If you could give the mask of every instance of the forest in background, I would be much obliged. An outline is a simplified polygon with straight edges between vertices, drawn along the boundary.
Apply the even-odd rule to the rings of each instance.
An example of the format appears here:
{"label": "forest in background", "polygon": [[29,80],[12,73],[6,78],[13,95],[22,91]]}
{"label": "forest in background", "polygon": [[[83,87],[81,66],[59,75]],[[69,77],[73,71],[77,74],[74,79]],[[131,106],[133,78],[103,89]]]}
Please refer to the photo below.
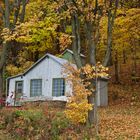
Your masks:
{"label": "forest in background", "polygon": [[[46,1],[20,0],[15,1],[13,0],[0,1],[0,30],[1,34],[0,39],[0,82],[0,91],[3,92],[2,79],[4,80],[9,76],[15,75],[23,72],[47,52],[57,55],[59,55],[67,48],[71,48],[78,57],[80,52],[83,53],[87,59],[87,63],[95,64],[98,60],[105,66],[111,66],[113,71],[111,73],[115,83],[121,83],[123,66],[126,69],[124,74],[128,76],[130,81],[139,81],[140,71],[139,72],[140,58],[140,23],[139,25],[140,17],[140,4],[138,0],[134,0],[130,1],[126,0],[114,0],[110,1],[104,0],[90,1],[85,1],[81,0],[77,1],[57,1],[50,0]],[[81,66],[80,60],[76,57],[76,61],[79,67]],[[129,75],[127,75],[127,68],[129,72]],[[127,83],[128,80],[123,83]]]}
{"label": "forest in background", "polygon": [[[58,0],[1,0],[0,3],[0,96],[5,96],[5,82],[7,77],[22,73],[46,53],[50,53],[61,57],[61,53],[67,48],[71,49],[74,53],[74,57],[78,68],[83,67],[80,57],[80,52],[86,56],[86,64],[95,65],[99,60],[102,65],[109,68],[109,73],[110,77],[109,84],[109,108],[100,108],[98,112],[100,122],[98,123],[99,129],[99,137],[96,137],[95,126],[85,127],[85,125],[78,124],[80,125],[71,124],[65,117],[62,106],[58,107],[52,104],[50,108],[49,103],[35,103],[23,106],[21,109],[7,108],[0,110],[0,128],[10,133],[13,137],[27,139],[35,139],[39,138],[44,140],[45,138],[56,139],[67,139],[88,139],[92,138],[101,139],[134,139],[139,140],[140,136],[139,125],[140,124],[139,119],[140,81],[140,5],[139,0]],[[90,110],[88,116],[89,123],[93,123],[93,110]],[[94,98],[92,95],[88,97],[88,102],[92,104]],[[1,136],[1,129],[0,131],[0,138]]]}

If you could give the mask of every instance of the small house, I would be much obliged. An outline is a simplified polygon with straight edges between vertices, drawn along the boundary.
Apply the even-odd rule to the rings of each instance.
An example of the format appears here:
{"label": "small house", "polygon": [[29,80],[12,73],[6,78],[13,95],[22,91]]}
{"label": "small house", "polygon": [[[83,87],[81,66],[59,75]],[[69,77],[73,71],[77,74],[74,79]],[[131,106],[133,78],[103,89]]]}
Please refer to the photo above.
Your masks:
{"label": "small house", "polygon": [[[65,64],[69,62],[69,61],[63,58],[60,58],[53,55],[47,53],[46,55],[45,55],[35,63],[27,70],[23,73],[15,76],[9,77],[7,80],[7,96],[11,94],[11,93],[15,93],[15,98],[23,97],[22,98],[27,101],[47,100],[54,100],[67,101],[67,94],[72,94],[72,87],[70,84],[70,82],[66,82],[65,78],[68,76],[66,74],[62,72],[65,68]],[[108,101],[107,94],[107,80],[105,79],[100,79],[102,80],[98,80],[97,88],[98,100],[97,102],[98,106],[103,105],[101,106],[106,106]],[[71,51],[68,52],[71,53]]]}
{"label": "small house", "polygon": [[66,75],[62,73],[62,72],[64,68],[64,64],[68,63],[68,61],[64,59],[59,58],[50,54],[47,54],[41,58],[26,71],[22,74],[10,77],[7,80],[7,89],[8,95],[9,95],[14,92],[16,97],[20,94],[22,95],[19,95],[23,97],[27,100],[43,100],[47,99],[52,100],[62,100],[66,101],[66,94],[64,93],[72,93],[71,88],[69,83],[66,83],[65,79]]}

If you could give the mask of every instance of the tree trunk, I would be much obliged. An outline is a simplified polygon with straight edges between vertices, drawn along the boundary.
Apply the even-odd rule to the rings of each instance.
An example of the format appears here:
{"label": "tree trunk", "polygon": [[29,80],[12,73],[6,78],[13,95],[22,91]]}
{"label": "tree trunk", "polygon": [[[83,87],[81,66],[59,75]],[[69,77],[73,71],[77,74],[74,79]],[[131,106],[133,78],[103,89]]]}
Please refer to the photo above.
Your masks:
{"label": "tree trunk", "polygon": [[119,73],[118,60],[118,52],[116,50],[115,57],[114,65],[115,67],[115,82],[116,84],[120,83],[119,78]]}
{"label": "tree trunk", "polygon": [[4,71],[0,70],[0,99],[2,97],[3,93],[3,72]]}
{"label": "tree trunk", "polygon": [[[115,19],[118,6],[119,2],[119,0],[115,0],[115,4],[113,4],[113,1],[111,0],[110,1],[108,13],[108,23],[107,38],[107,49],[105,57],[103,64],[105,66],[111,66],[112,64],[112,35],[114,23]],[[113,5],[116,5],[115,6],[114,11],[111,9],[113,9]]]}
{"label": "tree trunk", "polygon": [[[3,69],[6,63],[6,58],[8,54],[8,46],[10,46],[10,42],[3,41],[2,51],[0,57],[0,96],[1,96],[3,88],[3,82],[2,78],[3,76],[2,77],[3,71]],[[11,13],[10,9],[10,5],[9,0],[4,0],[5,4],[5,12],[3,16],[4,27],[9,29],[10,30],[11,30],[10,23],[10,11]],[[20,17],[20,21],[23,22],[24,20],[25,12],[26,0],[23,0],[22,2],[23,8],[22,6],[22,11]],[[16,24],[19,13],[18,14],[19,10],[18,8],[17,11],[15,11],[14,16],[14,18],[13,23]],[[19,8],[21,7],[17,7]]]}
{"label": "tree trunk", "polygon": [[10,22],[9,18],[10,14],[10,9],[9,0],[5,0],[5,12],[4,19],[5,27],[8,28],[10,27]]}
{"label": "tree trunk", "polygon": [[109,10],[108,15],[108,26],[107,39],[107,48],[105,57],[103,65],[106,66],[110,66],[111,65],[112,53],[112,29],[111,16],[111,10]]}
{"label": "tree trunk", "polygon": [[94,95],[96,93],[92,93],[89,97],[88,95],[88,103],[93,105],[93,109],[88,111],[88,122],[86,123],[91,124],[93,124],[93,121],[95,123],[96,122],[95,118],[95,114],[94,110],[95,112],[94,107],[94,101],[95,103],[94,98],[95,100]]}
{"label": "tree trunk", "polygon": [[16,6],[14,15],[14,19],[13,24],[14,26],[17,22],[20,10],[20,6],[21,0],[17,0],[19,1],[16,1],[15,5],[16,3]]}
{"label": "tree trunk", "polygon": [[137,65],[136,52],[136,46],[134,46],[134,52],[133,56],[134,60],[134,70],[136,74],[137,72]]}
{"label": "tree trunk", "polygon": [[[3,90],[3,69],[6,62],[7,51],[8,47],[8,43],[3,43],[2,52],[0,58],[0,93],[1,95],[0,96],[2,96]],[[2,83],[1,84],[1,82],[2,82]]]}
{"label": "tree trunk", "polygon": [[93,26],[90,22],[91,21],[87,21],[86,24],[86,33],[87,41],[88,45],[87,43],[88,48],[88,52],[89,56],[88,54],[89,59],[88,57],[88,62],[93,65],[97,64],[96,63],[96,44],[94,39],[93,38],[92,29],[93,31],[92,27],[93,29],[92,25]]}
{"label": "tree trunk", "polygon": [[[76,14],[75,13],[72,17],[72,30],[73,40],[73,44],[72,48],[73,48],[74,57],[77,67],[80,68],[82,67],[82,64],[80,54],[80,39],[79,26],[78,15]],[[89,62],[91,65],[95,65],[96,61],[95,60],[95,44],[92,43],[94,43],[92,39],[91,31],[87,32],[89,33],[88,36],[89,34],[88,38],[89,40],[88,44],[89,42],[89,56],[90,54]],[[95,119],[95,115],[96,117],[95,112],[95,106],[93,106],[93,109],[88,112],[88,120],[87,120],[88,122],[87,123],[91,125],[91,123],[92,125],[94,121],[95,125],[97,121]],[[88,102],[93,105],[94,105],[95,101],[94,94],[96,93],[94,93],[88,97]],[[97,120],[97,117],[96,118]]]}
{"label": "tree trunk", "polygon": [[80,46],[81,48],[80,43],[80,37],[79,28],[80,24],[79,26],[79,21],[77,13],[74,13],[72,16],[72,33],[73,39],[72,48],[75,61],[78,68],[81,68],[82,67],[82,63],[80,55]]}
{"label": "tree trunk", "polygon": [[27,3],[26,0],[22,0],[22,10],[20,16],[20,22],[23,23],[24,21],[25,14],[26,6]]}
{"label": "tree trunk", "polygon": [[[0,57],[0,96],[2,96],[3,90],[3,69],[6,61],[6,57],[7,53],[8,43],[7,42],[3,42],[2,51]],[[5,28],[10,28],[10,18],[9,20],[10,13],[9,4],[9,0],[5,0],[5,14],[3,19],[5,20],[3,21],[5,26]]]}
{"label": "tree trunk", "polygon": [[89,96],[88,97],[88,103],[93,105],[93,109],[88,111],[88,115],[87,124],[91,125],[94,124],[96,129],[97,134],[96,132],[97,135],[98,131],[98,118],[97,107],[98,109],[97,102],[97,79],[92,79],[92,80],[91,84],[92,83],[90,88],[89,86],[89,90],[96,88],[96,90],[92,92],[93,93]]}
{"label": "tree trunk", "polygon": [[126,64],[126,53],[124,49],[123,52],[123,64]]}

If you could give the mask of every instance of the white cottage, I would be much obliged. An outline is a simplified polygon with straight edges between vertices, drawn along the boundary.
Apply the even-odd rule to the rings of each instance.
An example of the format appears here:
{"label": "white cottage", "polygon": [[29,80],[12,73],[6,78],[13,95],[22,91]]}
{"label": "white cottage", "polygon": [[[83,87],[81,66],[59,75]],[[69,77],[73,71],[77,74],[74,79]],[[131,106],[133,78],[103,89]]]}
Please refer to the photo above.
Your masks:
{"label": "white cottage", "polygon": [[[16,97],[19,96],[24,97],[24,100],[28,101],[47,100],[56,100],[67,101],[66,93],[67,94],[72,94],[72,89],[70,83],[65,81],[65,79],[67,75],[61,72],[65,69],[64,65],[70,61],[71,62],[75,62],[70,60],[74,59],[73,58],[71,51],[68,51],[64,53],[63,58],[59,58],[53,55],[49,54],[47,54],[40,59],[26,71],[22,74],[10,77],[7,80],[7,95],[11,95],[11,93],[15,93]],[[107,86],[108,80],[109,79],[105,78],[98,79],[96,90],[97,88],[97,105],[100,106],[107,106],[108,104],[108,91]]]}
{"label": "white cottage", "polygon": [[10,76],[7,80],[7,92],[9,96],[12,92],[15,92],[17,97],[17,94],[22,93],[22,97],[24,97],[26,101],[27,100],[43,100],[47,99],[54,100],[66,100],[66,93],[71,93],[72,91],[70,85],[70,83],[66,83],[65,79],[66,75],[62,73],[62,72],[64,68],[64,64],[68,63],[68,61],[64,59],[60,58],[57,57],[50,54],[47,54],[40,59],[25,72],[22,74],[11,77]]}

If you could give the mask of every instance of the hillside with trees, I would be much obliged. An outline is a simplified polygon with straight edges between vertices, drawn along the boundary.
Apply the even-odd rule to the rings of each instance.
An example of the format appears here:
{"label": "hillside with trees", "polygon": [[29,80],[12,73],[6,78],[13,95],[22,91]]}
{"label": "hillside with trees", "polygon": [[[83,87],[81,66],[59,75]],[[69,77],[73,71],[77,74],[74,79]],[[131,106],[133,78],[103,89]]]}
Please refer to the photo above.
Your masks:
{"label": "hillside with trees", "polygon": [[[14,108],[10,109],[11,114],[7,114],[8,109],[5,108],[0,111],[1,117],[0,129],[3,124],[5,127],[5,131],[10,130],[13,137],[18,135],[17,139],[21,136],[25,139],[37,139],[38,136],[41,139],[90,139],[94,138],[101,139],[133,139],[137,140],[140,139],[140,130],[138,126],[140,126],[139,118],[140,84],[140,4],[139,0],[54,0],[1,0],[0,3],[0,96],[1,100],[6,97],[6,79],[11,76],[17,75],[23,73],[45,54],[49,53],[60,57],[64,50],[69,49],[73,51],[74,60],[78,70],[75,70],[67,66],[73,74],[69,77],[75,86],[73,88],[75,92],[71,102],[66,104],[66,108],[56,107],[55,105],[50,107],[47,102],[48,110],[44,110],[44,104],[40,103],[35,104],[29,103],[29,108],[27,104],[20,110]],[[96,104],[96,87],[94,83],[95,79],[104,76],[109,77],[108,84],[108,94],[109,104],[107,108],[98,108]],[[12,122],[17,119],[18,126],[19,125],[23,124],[24,131],[19,127],[16,133],[11,126],[12,124],[16,130],[16,123]],[[40,105],[42,109],[33,110],[30,108]],[[85,57],[85,64],[82,63],[81,52]],[[33,122],[36,122],[41,129],[37,129]],[[10,117],[15,119],[11,121],[5,119]],[[45,115],[49,115],[47,119],[45,119]],[[127,125],[126,119],[131,125]],[[47,127],[42,128],[44,123]],[[135,133],[130,127],[136,130]],[[65,135],[69,133],[69,138]],[[30,119],[34,116],[34,120]],[[54,120],[50,120],[52,116]],[[42,119],[42,123],[38,121]],[[31,134],[33,132],[36,137]],[[39,135],[36,134],[38,130]]]}

